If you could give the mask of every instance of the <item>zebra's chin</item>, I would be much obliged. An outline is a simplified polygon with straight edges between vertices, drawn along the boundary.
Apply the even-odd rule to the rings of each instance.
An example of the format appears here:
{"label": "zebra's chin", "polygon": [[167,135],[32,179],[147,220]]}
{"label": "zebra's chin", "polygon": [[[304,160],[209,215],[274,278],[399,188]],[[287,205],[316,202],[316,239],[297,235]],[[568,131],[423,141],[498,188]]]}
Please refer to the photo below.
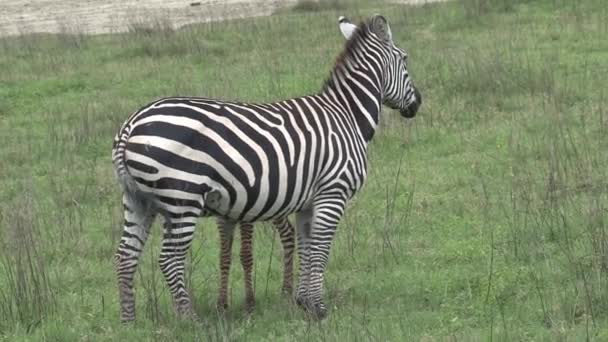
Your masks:
{"label": "zebra's chin", "polygon": [[400,109],[400,113],[403,117],[408,118],[414,118],[416,115],[418,110],[422,103],[422,98],[420,93],[416,88],[414,91],[416,100],[412,103],[406,108],[404,109]]}
{"label": "zebra's chin", "polygon": [[414,103],[404,110],[400,110],[400,114],[404,117],[410,119],[415,117],[419,106],[417,103]]}

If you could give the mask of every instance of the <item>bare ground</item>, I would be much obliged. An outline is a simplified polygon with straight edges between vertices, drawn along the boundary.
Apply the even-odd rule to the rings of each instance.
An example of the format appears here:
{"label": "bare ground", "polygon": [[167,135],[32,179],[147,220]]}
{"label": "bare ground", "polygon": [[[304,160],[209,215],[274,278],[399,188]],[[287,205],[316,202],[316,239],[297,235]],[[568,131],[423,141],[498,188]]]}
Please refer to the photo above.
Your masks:
{"label": "bare ground", "polygon": [[[294,5],[298,0],[132,0],[0,0],[0,36],[38,32],[61,33],[77,33],[96,34],[128,31],[130,25],[140,22],[146,23],[157,22],[163,25],[169,25],[175,28],[189,24],[237,18],[269,15],[280,8]],[[392,0],[397,3],[418,4],[442,0]]]}
{"label": "bare ground", "polygon": [[297,0],[257,0],[253,1],[233,0],[105,0],[101,1],[81,0],[0,0],[0,35],[12,35],[24,33],[39,32],[59,33],[64,32],[80,32],[90,34],[106,33],[126,31],[132,23],[161,21],[165,24],[177,27],[193,23],[236,18],[268,15],[281,6],[289,6]]}

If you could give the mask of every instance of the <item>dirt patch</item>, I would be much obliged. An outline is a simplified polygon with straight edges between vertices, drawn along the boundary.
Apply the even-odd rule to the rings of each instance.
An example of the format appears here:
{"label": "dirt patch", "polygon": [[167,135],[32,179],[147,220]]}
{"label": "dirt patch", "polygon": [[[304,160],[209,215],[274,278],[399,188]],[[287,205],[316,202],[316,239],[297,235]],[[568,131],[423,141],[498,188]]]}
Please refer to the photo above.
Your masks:
{"label": "dirt patch", "polygon": [[257,0],[253,1],[221,0],[108,0],[101,1],[83,0],[1,0],[0,5],[2,9],[0,16],[0,35],[11,35],[35,32],[59,33],[64,32],[80,32],[90,34],[120,32],[127,31],[130,25],[140,22],[158,22],[176,27],[199,22],[206,22],[236,18],[268,15],[280,7],[289,6],[297,0]]}
{"label": "dirt patch", "polygon": [[[176,28],[193,23],[215,21],[228,19],[269,15],[280,8],[294,5],[298,0],[185,0],[107,0],[101,1],[81,0],[0,0],[0,35],[12,35],[36,32],[63,33],[79,33],[94,34],[120,32],[126,31],[135,23],[158,23]],[[409,4],[419,4],[441,0],[399,0],[391,2]]]}

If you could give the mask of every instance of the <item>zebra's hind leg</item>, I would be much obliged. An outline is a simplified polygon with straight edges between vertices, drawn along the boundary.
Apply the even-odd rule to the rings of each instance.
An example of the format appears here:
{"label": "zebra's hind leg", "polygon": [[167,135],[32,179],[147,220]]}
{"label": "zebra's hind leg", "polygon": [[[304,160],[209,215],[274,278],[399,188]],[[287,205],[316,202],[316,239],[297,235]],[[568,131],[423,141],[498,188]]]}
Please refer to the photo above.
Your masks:
{"label": "zebra's hind leg", "polygon": [[293,227],[287,218],[274,221],[275,226],[278,230],[282,245],[283,253],[283,276],[282,293],[286,295],[291,296],[293,292],[293,256],[295,245],[295,232]]}
{"label": "zebra's hind leg", "polygon": [[312,217],[312,210],[306,210],[296,214],[296,228],[298,243],[299,271],[298,284],[295,299],[297,305],[306,308],[308,305],[308,292],[310,276],[310,237]]}
{"label": "zebra's hind leg", "polygon": [[135,317],[135,294],[133,288],[133,280],[138,265],[139,257],[145,245],[152,224],[155,216],[155,213],[140,213],[135,210],[136,205],[129,200],[128,196],[123,196],[124,220],[124,227],[119,246],[115,255],[115,264],[118,281],[120,308],[120,318],[122,322],[134,321]]}
{"label": "zebra's hind leg", "polygon": [[252,312],[255,307],[255,297],[252,278],[253,262],[253,225],[249,223],[244,223],[240,225],[241,241],[240,258],[244,273],[245,297],[245,308],[248,313]]}
{"label": "zebra's hind leg", "polygon": [[171,292],[176,312],[181,317],[197,318],[192,308],[190,295],[185,285],[185,261],[187,252],[191,244],[196,224],[196,217],[187,216],[179,219],[170,220],[166,219],[164,227],[162,246],[159,258],[159,265]]}
{"label": "zebra's hind leg", "polygon": [[220,242],[220,259],[219,263],[220,273],[220,285],[217,306],[218,311],[222,312],[228,308],[228,299],[229,277],[231,264],[233,235],[235,224],[220,218],[217,220]]}

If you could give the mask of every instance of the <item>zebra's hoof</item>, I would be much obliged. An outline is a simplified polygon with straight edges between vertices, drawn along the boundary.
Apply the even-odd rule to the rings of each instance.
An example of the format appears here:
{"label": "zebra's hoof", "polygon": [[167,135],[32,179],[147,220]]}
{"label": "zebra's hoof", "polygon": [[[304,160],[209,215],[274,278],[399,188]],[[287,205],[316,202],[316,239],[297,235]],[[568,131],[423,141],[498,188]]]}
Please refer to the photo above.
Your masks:
{"label": "zebra's hoof", "polygon": [[192,310],[189,311],[185,312],[183,312],[178,314],[178,317],[183,320],[200,321],[200,319],[196,313]]}
{"label": "zebra's hoof", "polygon": [[296,296],[295,300],[297,305],[303,309],[312,319],[317,320],[321,320],[327,317],[327,310],[325,306],[322,302],[314,302],[309,298],[302,296]]}
{"label": "zebra's hoof", "polygon": [[322,320],[326,318],[327,316],[327,310],[324,304],[322,303],[318,303],[312,304],[312,303],[308,305],[307,304],[306,310],[311,316],[314,320]]}
{"label": "zebra's hoof", "polygon": [[281,294],[286,297],[291,297],[293,293],[293,289],[292,287],[288,287],[284,286],[281,291]]}
{"label": "zebra's hoof", "polygon": [[297,295],[295,298],[295,303],[300,307],[306,310],[307,310],[308,304],[308,298],[302,295]]}
{"label": "zebra's hoof", "polygon": [[245,310],[247,314],[251,314],[255,309],[255,298],[247,298],[245,302]]}
{"label": "zebra's hoof", "polygon": [[187,319],[192,321],[193,322],[201,323],[202,321],[198,315],[193,310],[187,317]]}
{"label": "zebra's hoof", "polygon": [[183,304],[176,307],[176,312],[179,319],[185,320],[200,321],[200,320],[198,316],[194,311],[191,306],[189,302],[187,303],[189,304]]}
{"label": "zebra's hoof", "polygon": [[219,300],[217,303],[217,307],[216,307],[219,314],[223,314],[227,311],[228,307],[228,305],[227,301],[223,300]]}

